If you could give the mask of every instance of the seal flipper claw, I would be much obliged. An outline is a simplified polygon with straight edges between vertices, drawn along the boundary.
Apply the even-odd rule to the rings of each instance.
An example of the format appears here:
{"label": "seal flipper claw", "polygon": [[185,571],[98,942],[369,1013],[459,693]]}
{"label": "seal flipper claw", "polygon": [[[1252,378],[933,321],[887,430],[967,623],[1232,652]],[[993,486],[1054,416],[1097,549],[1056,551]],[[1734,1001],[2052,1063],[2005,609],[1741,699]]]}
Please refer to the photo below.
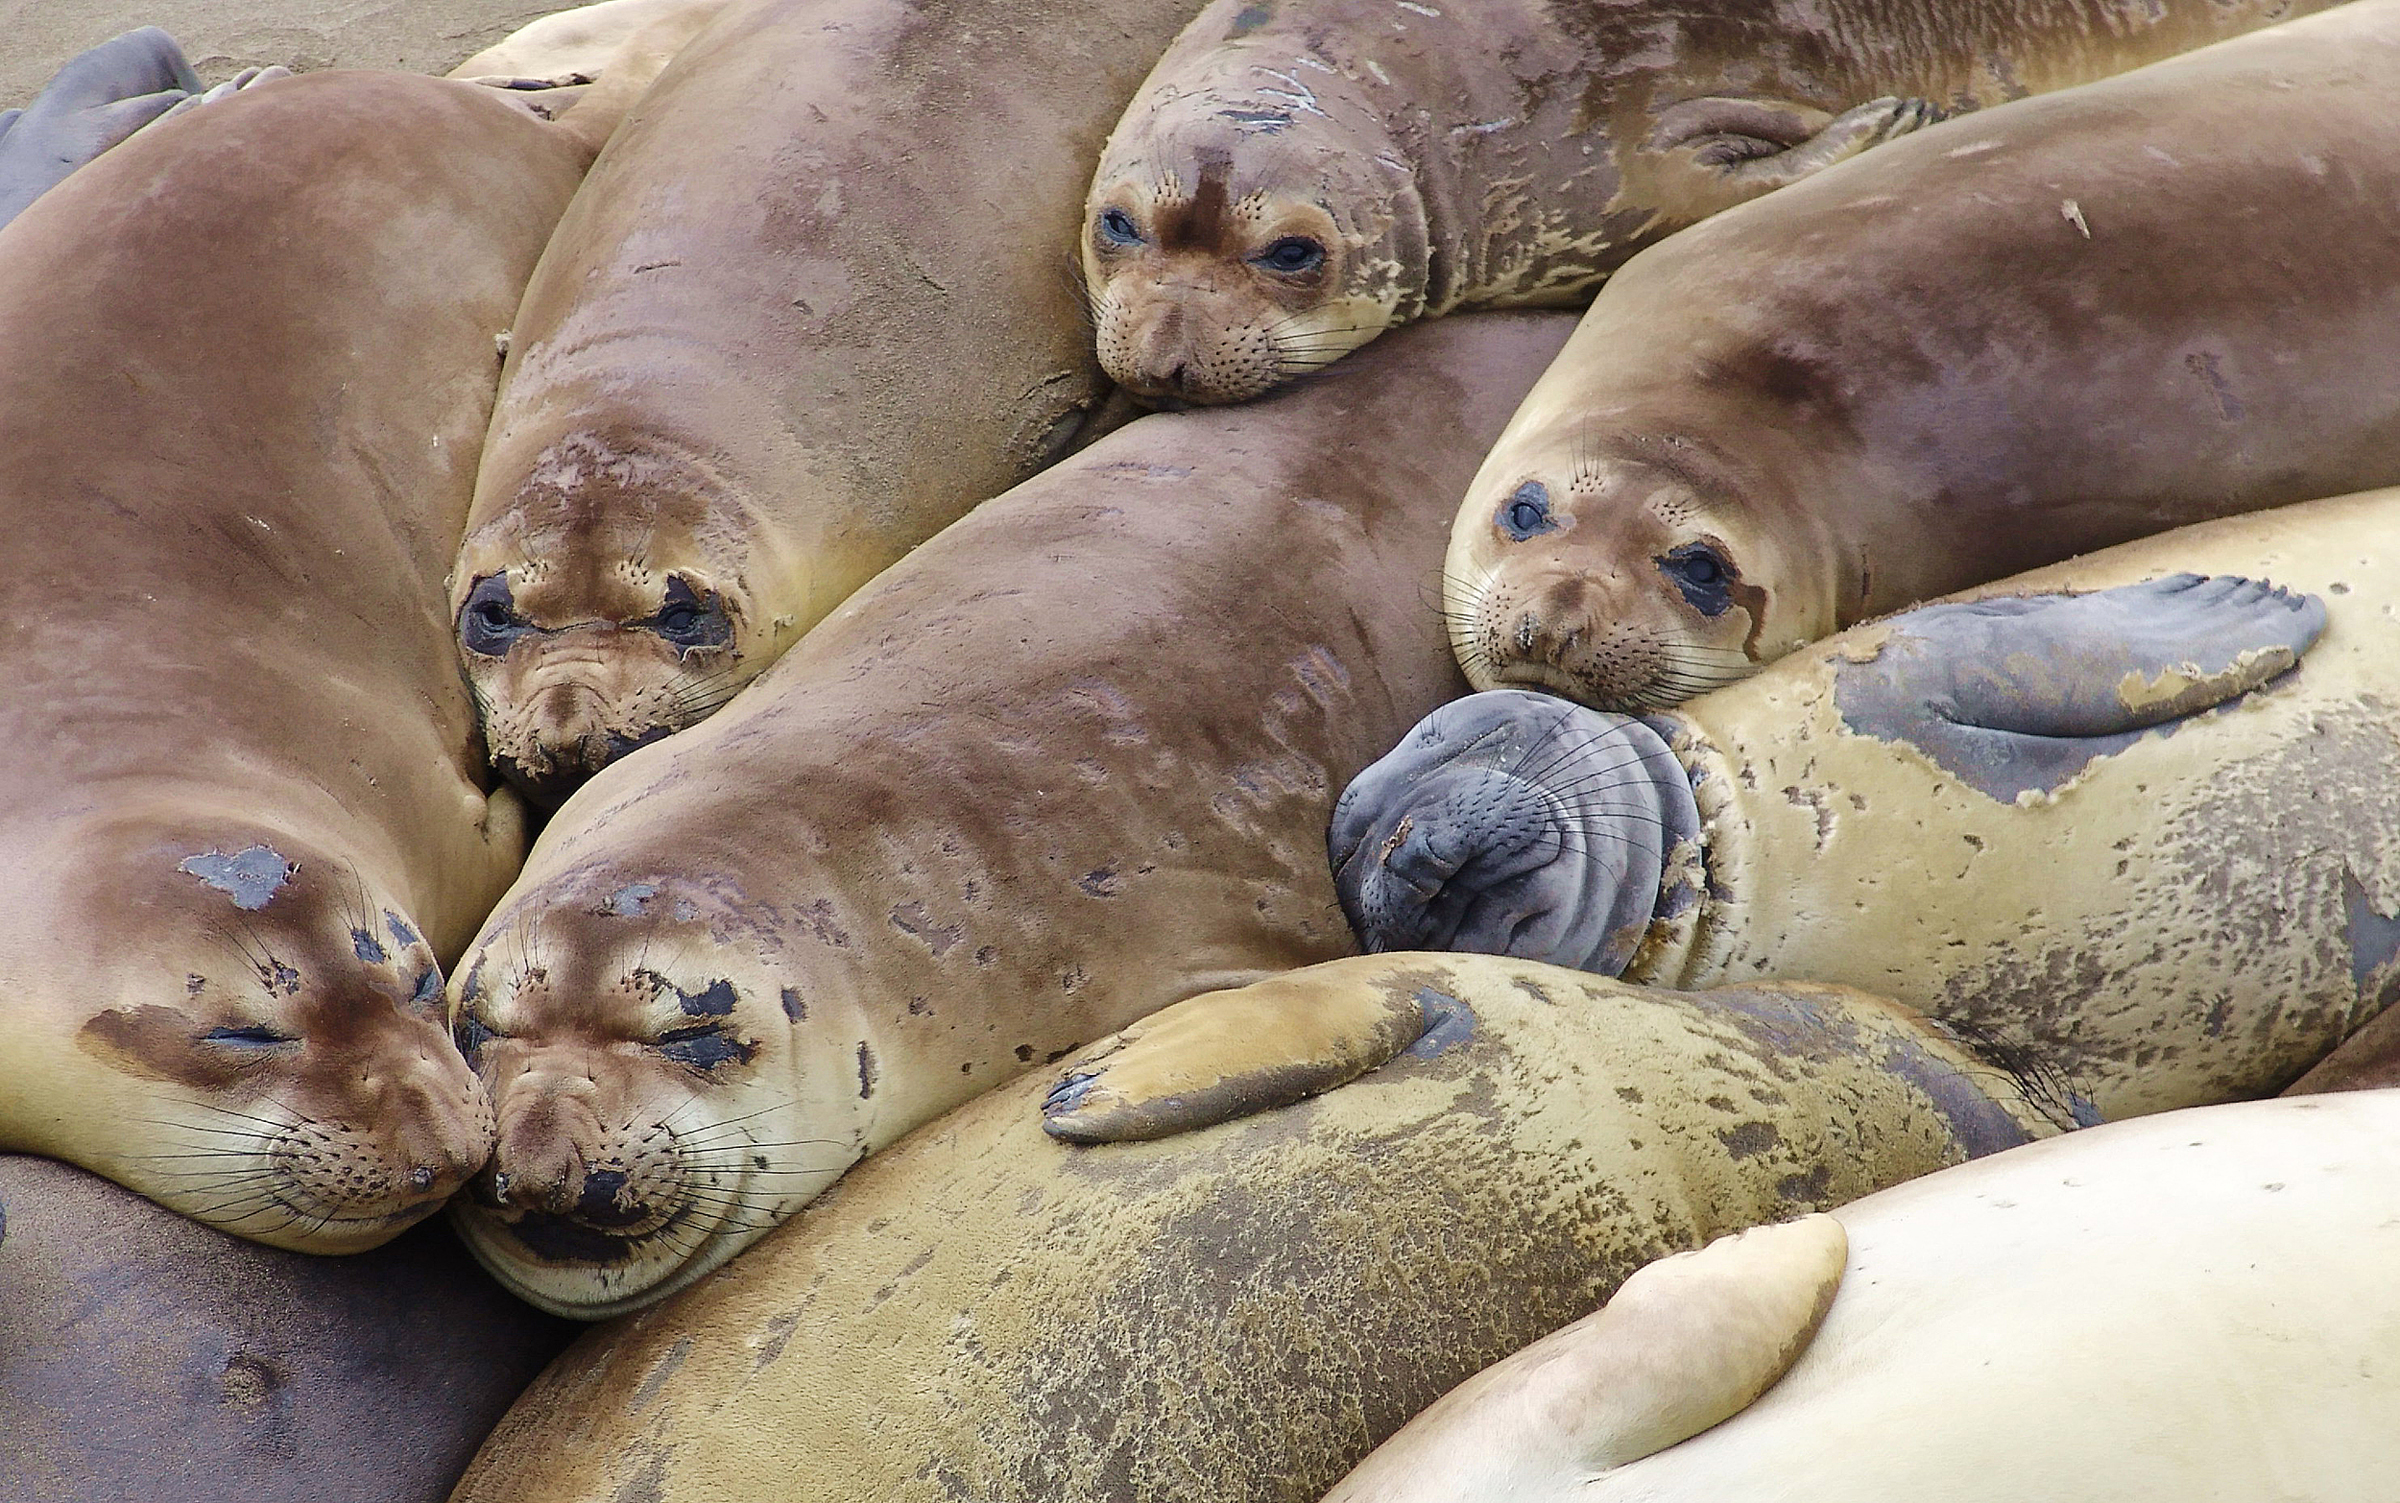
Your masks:
{"label": "seal flipper claw", "polygon": [[2005,801],[2031,789],[2054,789],[2098,756],[2117,751],[2143,735],[2234,700],[2292,669],[2324,630],[2327,618],[2322,600],[2241,576],[2206,577],[2185,573],[2087,594],[2002,597],[1921,607],[1889,618],[1889,635],[1871,659],[1841,664],[1835,691],[1846,724],[1857,733],[1910,742],[1981,790]]}
{"label": "seal flipper claw", "polygon": [[1284,1106],[1343,1084],[1386,1062],[1416,1041],[1429,1024],[1428,1012],[1413,982],[1340,989],[1302,972],[1187,999],[1120,1032],[1075,1062],[1043,1102],[1044,1128],[1053,1137],[1084,1144],[1155,1139]]}

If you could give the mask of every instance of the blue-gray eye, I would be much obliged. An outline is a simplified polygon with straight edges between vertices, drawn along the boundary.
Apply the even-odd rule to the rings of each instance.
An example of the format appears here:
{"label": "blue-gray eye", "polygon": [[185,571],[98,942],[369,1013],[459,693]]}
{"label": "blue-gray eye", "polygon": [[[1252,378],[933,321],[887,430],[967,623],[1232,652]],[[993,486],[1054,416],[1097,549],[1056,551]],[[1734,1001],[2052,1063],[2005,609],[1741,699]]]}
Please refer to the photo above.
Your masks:
{"label": "blue-gray eye", "polygon": [[514,610],[512,594],[505,573],[478,580],[461,610],[458,623],[459,639],[471,651],[484,656],[504,656],[517,638],[532,628],[528,622]]}
{"label": "blue-gray eye", "polygon": [[1517,488],[1500,507],[1495,518],[1496,522],[1513,540],[1522,541],[1556,529],[1557,523],[1551,511],[1549,494],[1545,485],[1538,481],[1528,481]]}
{"label": "blue-gray eye", "polygon": [[1254,263],[1273,271],[1285,274],[1300,274],[1315,270],[1323,264],[1326,253],[1322,244],[1312,238],[1301,236],[1286,236],[1275,241],[1253,258]]}
{"label": "blue-gray eye", "polygon": [[679,575],[668,580],[661,609],[646,624],[680,649],[726,646],[734,635],[730,617],[715,592],[703,596],[694,591]]}
{"label": "blue-gray eye", "polygon": [[1731,587],[1738,575],[1729,561],[1711,545],[1696,542],[1680,546],[1654,560],[1661,571],[1691,606],[1706,616],[1714,617],[1722,614],[1732,606]]}
{"label": "blue-gray eye", "polygon": [[1122,209],[1111,208],[1102,212],[1097,221],[1099,238],[1106,243],[1114,245],[1131,245],[1140,243],[1141,237],[1133,218]]}

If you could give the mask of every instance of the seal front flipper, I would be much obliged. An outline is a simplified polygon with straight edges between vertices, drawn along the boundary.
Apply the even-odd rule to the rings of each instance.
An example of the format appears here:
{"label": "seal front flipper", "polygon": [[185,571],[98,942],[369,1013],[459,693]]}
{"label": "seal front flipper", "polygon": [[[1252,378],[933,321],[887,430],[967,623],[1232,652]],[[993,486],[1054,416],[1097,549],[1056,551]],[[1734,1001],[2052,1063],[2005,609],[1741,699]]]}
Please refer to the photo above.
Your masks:
{"label": "seal front flipper", "polygon": [[1654,151],[1683,154],[1691,166],[1706,174],[1710,186],[1698,188],[1695,196],[1716,201],[1721,208],[1795,182],[1877,145],[1941,120],[1942,111],[1928,100],[1885,96],[1832,116],[1798,103],[1714,97],[1683,101],[1662,111],[1648,143]]}
{"label": "seal front flipper", "polygon": [[1327,984],[1310,969],[1235,989],[1208,993],[1168,1007],[1097,1045],[1070,1067],[1043,1103],[1044,1129],[1054,1137],[1077,1143],[1148,1140],[1180,1133],[1287,1105],[1338,1086],[1386,1062],[1424,1034],[1434,1016],[1423,995],[1428,988],[1399,973],[1364,987]]}
{"label": "seal front flipper", "polygon": [[44,192],[78,168],[117,145],[191,95],[206,90],[171,37],[156,27],[142,27],[93,47],[68,62],[0,138],[0,224],[7,223]]}
{"label": "seal front flipper", "polygon": [[1890,618],[1886,640],[1865,660],[1845,660],[1836,671],[1836,696],[1846,725],[1858,734],[1909,742],[1972,785],[2006,802],[2029,790],[2053,790],[2098,757],[2121,749],[2142,735],[2232,700],[2292,669],[2325,628],[2323,601],[2240,576],[2205,577],[2186,573],[2088,594],[2004,597],[1923,607]]}
{"label": "seal front flipper", "polygon": [[1835,1217],[1821,1214],[1742,1232],[1643,1266],[1601,1309],[1470,1377],[1418,1415],[1328,1493],[1323,1503],[1362,1503],[1399,1498],[1560,1498],[1606,1472],[1678,1444],[1745,1409],[1784,1376],[1810,1343],[1840,1287],[1848,1252],[1847,1234]]}
{"label": "seal front flipper", "polygon": [[1465,697],[1437,710],[1351,783],[1337,806],[1328,837],[1337,893],[1363,947],[1369,951],[1446,950],[1513,956],[1611,976],[1621,973],[1647,937],[1668,872],[1697,840],[1698,816],[1687,773],[1654,729],[1637,719],[1522,690],[1493,690]]}

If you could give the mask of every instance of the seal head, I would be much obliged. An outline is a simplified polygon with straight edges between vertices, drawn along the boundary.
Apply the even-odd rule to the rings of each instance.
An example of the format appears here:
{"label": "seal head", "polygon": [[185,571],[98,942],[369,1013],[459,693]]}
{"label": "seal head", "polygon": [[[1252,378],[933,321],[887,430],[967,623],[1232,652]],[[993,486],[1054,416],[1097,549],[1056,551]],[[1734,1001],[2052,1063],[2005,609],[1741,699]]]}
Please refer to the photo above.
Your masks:
{"label": "seal head", "polygon": [[1245,401],[1345,354],[1425,309],[1428,265],[1426,212],[1413,175],[1375,112],[1337,75],[1293,72],[1289,59],[1235,45],[1209,67],[1200,85],[1156,106],[1130,111],[1102,157],[1087,203],[1081,254],[1101,365],[1122,387],[1149,401],[1214,404]]}
{"label": "seal head", "polygon": [[776,617],[762,622],[747,549],[710,514],[728,505],[709,467],[679,447],[652,437],[577,430],[553,443],[527,471],[510,505],[468,535],[452,588],[458,644],[494,767],[531,802],[553,808],[592,774],[626,752],[690,726],[715,711],[786,645],[793,623]]}

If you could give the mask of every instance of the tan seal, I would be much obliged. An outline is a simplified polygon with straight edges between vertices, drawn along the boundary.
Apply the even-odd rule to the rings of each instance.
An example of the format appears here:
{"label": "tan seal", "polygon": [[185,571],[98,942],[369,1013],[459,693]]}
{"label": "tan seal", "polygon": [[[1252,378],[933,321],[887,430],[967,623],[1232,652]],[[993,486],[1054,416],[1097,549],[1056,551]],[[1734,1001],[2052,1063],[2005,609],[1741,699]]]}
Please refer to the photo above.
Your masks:
{"label": "tan seal", "polygon": [[1599,1312],[1480,1374],[1433,1406],[1325,1498],[1333,1503],[1702,1503],[1764,1497],[1796,1503],[1993,1503],[2044,1495],[2158,1503],[2279,1497],[2362,1503],[2388,1497],[2400,1454],[2399,1296],[2388,1276],[2400,1246],[2400,1092],[2224,1106],[2098,1129],[1962,1165],[1799,1222],[1759,1230],[1645,1267]]}
{"label": "tan seal", "polygon": [[1321,844],[1336,791],[1418,716],[1462,690],[1429,600],[1451,482],[1462,478],[1572,324],[1566,315],[1495,315],[1432,326],[1313,388],[1267,406],[1146,418],[980,508],[886,572],[719,717],[607,770],[559,813],[453,980],[460,1040],[493,1092],[501,1128],[492,1167],[460,1210],[464,1232],[496,1275],[545,1308],[596,1319],[661,1297],[724,1261],[868,1153],[979,1091],[1185,997],[1352,952]]}
{"label": "tan seal", "polygon": [[2103,1119],[2279,1091],[2355,1037],[2369,1065],[2392,1050],[2386,1011],[2400,995],[2400,816],[2382,790],[2400,780],[2400,558],[2378,544],[2400,521],[2400,489],[2194,525],[1863,625],[1647,721],[1516,690],[1478,694],[1439,710],[1345,793],[1331,840],[1343,897],[1369,948],[1451,947],[1569,960],[1652,984],[1694,988],[1761,975],[1799,975],[1866,988],[1919,1008],[2057,1079]]}
{"label": "tan seal", "polygon": [[[1463,502],[1447,565],[1446,603],[1460,660],[1479,689],[1521,685],[1632,713],[1681,701],[1842,627],[1922,600],[2190,521],[2400,482],[2400,339],[2379,310],[2400,268],[2400,129],[2386,103],[2389,70],[2400,66],[2400,8],[2370,0],[2089,86],[1945,123],[1708,223],[1638,258],[1617,275],[1489,457]],[[2225,225],[2239,222],[2243,254],[2221,255]]]}
{"label": "tan seal", "polygon": [[1650,241],[1939,117],[2109,75],[2323,6],[2330,0],[2011,0],[1799,0],[1697,5],[1650,0],[1477,0],[1469,5],[1376,0],[1216,0],[1176,39],[1111,137],[1091,185],[1080,247],[1102,365],[1129,390],[1155,400],[1244,401],[1412,319],[1477,308],[1580,305],[1611,270]]}
{"label": "tan seal", "polygon": [[0,1145],[70,1160],[232,1233],[321,1253],[369,1247],[429,1212],[485,1160],[490,1106],[444,1036],[441,974],[521,860],[524,834],[513,797],[487,801],[469,701],[452,661],[442,587],[498,374],[495,341],[588,158],[578,145],[493,90],[404,75],[333,73],[264,83],[121,145],[47,194],[0,233],[0,312],[11,354],[0,366],[0,505],[14,549],[3,658],[13,692],[0,722],[0,843],[8,852],[0,947],[10,978]]}
{"label": "tan seal", "polygon": [[961,1497],[1087,1503],[1154,1497],[1268,1503],[1315,1497],[1424,1405],[1485,1363],[1588,1311],[1640,1264],[1742,1227],[1804,1213],[2056,1130],[2007,1078],[1939,1039],[1908,1011],[1843,989],[1765,983],[1687,996],[1485,956],[1354,956],[1182,1004],[1087,1052],[1074,1067],[1110,1079],[1136,1052],[1162,1043],[1190,1081],[1309,1063],[1322,1049],[1316,1027],[1381,1035],[1388,1064],[1341,1090],[1245,1121],[1154,1141],[1070,1147],[1040,1129],[1048,1072],[983,1095],[868,1161],[796,1222],[664,1306],[594,1331],[526,1393],[462,1480],[455,1503],[551,1503],[620,1496],[709,1503],[945,1503]]}
{"label": "tan seal", "polygon": [[528,292],[453,588],[460,644],[496,766],[537,800],[553,804],[617,754],[699,722],[759,673],[842,598],[975,503],[1004,490],[1078,443],[1104,390],[1058,249],[1071,241],[1090,162],[1145,69],[1190,14],[1195,0],[1131,0],[1031,12],[1015,0],[924,7],[899,0],[773,0],[730,12],[678,56],[634,109],[565,219]]}

